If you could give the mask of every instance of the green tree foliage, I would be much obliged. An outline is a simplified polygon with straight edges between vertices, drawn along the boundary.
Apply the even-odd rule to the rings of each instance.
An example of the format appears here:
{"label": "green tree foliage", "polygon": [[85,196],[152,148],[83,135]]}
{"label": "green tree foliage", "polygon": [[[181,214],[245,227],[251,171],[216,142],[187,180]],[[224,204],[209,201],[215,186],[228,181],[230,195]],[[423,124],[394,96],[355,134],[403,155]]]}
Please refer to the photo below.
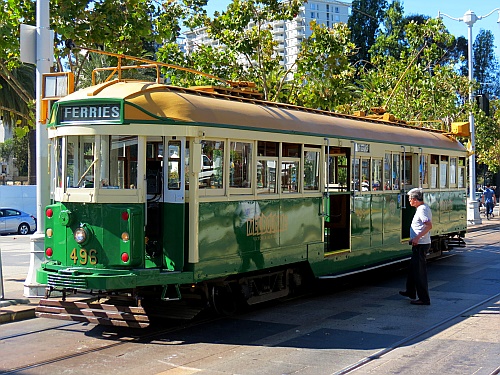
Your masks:
{"label": "green tree foliage", "polygon": [[19,56],[19,26],[21,23],[28,24],[34,24],[35,15],[34,2],[30,0],[2,0],[2,7],[0,10],[0,63],[2,70],[10,70],[20,65]]}
{"label": "green tree foliage", "polygon": [[233,0],[224,13],[216,12],[213,19],[206,17],[205,22],[208,33],[212,38],[220,41],[234,58],[241,59],[246,63],[245,78],[251,78],[263,92],[265,98],[273,100],[279,96],[279,92],[288,73],[280,64],[277,51],[278,42],[272,39],[272,21],[279,21],[292,20],[298,14],[299,8],[303,1],[299,0],[292,0],[285,3],[278,0]]}
{"label": "green tree foliage", "polygon": [[398,57],[406,46],[404,45],[405,41],[405,31],[404,27],[408,23],[403,14],[403,5],[398,1],[394,1],[387,10],[383,22],[383,27],[379,35],[371,46],[369,50],[370,55],[388,55]]}
{"label": "green tree foliage", "polygon": [[497,79],[498,77],[500,67],[495,56],[495,46],[493,33],[489,30],[483,30],[481,29],[478,34],[473,45],[474,60],[473,69],[473,77],[478,82],[480,89],[478,90],[482,93],[486,93],[492,95],[500,95],[500,85]]}
{"label": "green tree foliage", "polygon": [[34,108],[35,104],[34,100],[35,92],[35,69],[33,65],[23,64],[9,71],[5,70],[0,71],[0,114],[2,115],[4,124],[10,128],[15,127],[15,131],[21,136],[29,131],[29,127],[34,125]]}
{"label": "green tree foliage", "polygon": [[359,63],[366,63],[371,60],[370,49],[373,45],[380,31],[380,26],[382,23],[387,7],[387,0],[352,0],[352,14],[348,21],[348,26],[352,34],[352,41],[358,48],[358,53],[350,59],[351,61]]}
{"label": "green tree foliage", "polygon": [[350,31],[344,23],[336,23],[330,28],[323,27],[315,22],[311,22],[312,35],[303,44],[297,60],[297,69],[290,96],[287,101],[293,104],[314,108],[319,108],[327,110],[335,110],[338,105],[351,101],[358,89],[352,84],[355,73],[355,69],[349,63],[349,57],[355,53],[355,46],[350,40]]}
{"label": "green tree foliage", "polygon": [[28,145],[29,137],[25,136],[18,136],[15,133],[14,138],[5,140],[6,141],[0,144],[0,160],[8,161],[11,157],[16,158],[16,166],[18,169],[20,176],[26,176],[28,173],[28,163],[26,151],[28,149]]}
{"label": "green tree foliage", "polygon": [[35,13],[33,1],[27,0],[3,0],[0,15],[0,112],[4,120],[4,124],[9,128],[19,124],[24,128],[27,126],[34,126],[34,83],[35,75],[33,67],[28,65],[22,65],[19,59],[20,49],[19,39],[20,37],[20,24],[23,23],[29,24],[34,22]]}
{"label": "green tree foliage", "polygon": [[364,109],[375,107],[384,107],[399,118],[410,121],[427,121],[440,119],[447,123],[466,117],[468,108],[465,100],[468,94],[469,83],[466,77],[460,76],[454,68],[454,61],[450,60],[446,52],[455,42],[455,38],[446,31],[441,21],[434,19],[430,19],[421,25],[411,22],[404,27],[404,40],[400,43],[402,47],[399,56],[384,54],[375,55],[371,60],[375,68],[364,73],[360,79],[359,83],[363,88],[362,98],[355,104]]}
{"label": "green tree foliage", "polygon": [[486,116],[484,112],[479,110],[475,112],[475,126],[476,140],[475,144],[477,160],[478,163],[486,165],[489,171],[493,173],[500,172],[500,99],[495,99],[490,101],[490,116]]}

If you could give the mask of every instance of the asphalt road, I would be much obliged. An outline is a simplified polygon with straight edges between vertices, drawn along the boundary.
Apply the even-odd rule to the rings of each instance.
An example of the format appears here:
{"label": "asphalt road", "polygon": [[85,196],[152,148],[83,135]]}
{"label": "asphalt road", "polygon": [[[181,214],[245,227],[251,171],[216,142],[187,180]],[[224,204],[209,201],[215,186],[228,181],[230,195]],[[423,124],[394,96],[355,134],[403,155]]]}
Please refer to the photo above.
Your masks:
{"label": "asphalt road", "polygon": [[0,372],[7,374],[41,375],[48,374],[108,374],[117,371],[128,374],[200,375],[242,374],[246,375],[315,374],[382,374],[491,375],[500,372],[500,231],[498,227],[468,234],[468,247],[456,249],[448,255],[428,264],[432,306],[414,306],[397,293],[404,285],[407,270],[378,271],[341,285],[329,282],[321,283],[322,293],[311,296],[272,303],[233,317],[187,325],[181,324],[142,331],[101,327],[85,324],[38,318],[0,325]]}

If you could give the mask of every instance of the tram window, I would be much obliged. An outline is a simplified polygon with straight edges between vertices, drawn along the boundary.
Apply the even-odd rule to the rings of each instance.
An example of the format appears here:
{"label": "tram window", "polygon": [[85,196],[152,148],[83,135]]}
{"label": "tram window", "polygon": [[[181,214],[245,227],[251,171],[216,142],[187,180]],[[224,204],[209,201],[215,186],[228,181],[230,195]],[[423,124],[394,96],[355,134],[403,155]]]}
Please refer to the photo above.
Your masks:
{"label": "tram window", "polygon": [[278,163],[277,158],[258,158],[257,163],[257,194],[273,194],[277,193],[276,178],[276,167]]}
{"label": "tram window", "polygon": [[278,149],[279,143],[275,142],[271,142],[259,141],[257,147],[257,152],[258,156],[271,156],[278,157]]}
{"label": "tram window", "polygon": [[371,178],[372,178],[371,182],[372,188],[375,191],[381,190],[381,182],[383,181],[382,176],[382,159],[373,159],[372,162],[372,173]]}
{"label": "tram window", "polygon": [[370,191],[370,159],[364,158],[362,158],[361,161],[361,180],[360,178],[361,184],[361,190],[364,191]]}
{"label": "tram window", "polygon": [[431,172],[430,181],[430,188],[437,188],[438,186],[438,176],[439,156],[437,155],[431,155],[430,168],[430,174]]}
{"label": "tram window", "polygon": [[256,169],[257,167],[257,194],[277,194],[276,174],[278,162],[279,150],[279,143],[275,142],[271,142],[259,141],[257,144],[257,153],[258,155]]}
{"label": "tram window", "polygon": [[301,145],[299,144],[287,143],[283,143],[282,146],[282,157],[300,157],[301,153]]}
{"label": "tram window", "polygon": [[56,166],[56,170],[55,172],[56,174],[55,179],[56,187],[60,188],[63,187],[63,147],[63,138],[58,138],[53,141],[54,154]]}
{"label": "tram window", "polygon": [[298,192],[298,180],[300,159],[295,160],[282,160],[281,167],[281,179],[282,193],[294,193]]}
{"label": "tram window", "polygon": [[94,155],[98,158],[95,148],[95,136],[86,136],[84,137],[67,137],[72,140],[67,142],[66,151],[66,163],[68,164],[66,169],[67,183],[67,187],[82,188],[93,188],[94,184],[95,164]]}
{"label": "tram window", "polygon": [[440,172],[440,188],[447,188],[448,186],[448,156],[442,156],[441,155],[439,168]]}
{"label": "tram window", "polygon": [[466,164],[465,162],[465,158],[461,157],[458,160],[458,187],[461,188],[465,188],[465,178],[466,174],[465,173]]}
{"label": "tram window", "polygon": [[400,155],[396,153],[395,153],[391,156],[393,157],[392,170],[392,189],[394,190],[398,190],[401,188],[400,183]]}
{"label": "tram window", "polygon": [[329,171],[329,188],[337,189],[341,191],[346,191],[348,187],[348,165],[347,156],[343,155],[331,155],[329,158],[329,165],[328,163]]}
{"label": "tram window", "polygon": [[180,165],[181,141],[169,141],[168,144],[168,162],[167,166],[168,172],[168,188],[171,190],[180,190],[180,174],[179,176]]}
{"label": "tram window", "polygon": [[458,183],[458,187],[460,188],[464,188],[465,186],[465,169],[464,167],[460,167],[459,170]]}
{"label": "tram window", "polygon": [[419,168],[420,178],[421,185],[424,187],[428,187],[428,157],[427,155],[423,155],[420,159],[420,164]]}
{"label": "tram window", "polygon": [[358,158],[356,159],[352,159],[352,174],[351,189],[354,191],[359,191],[360,189],[360,159]]}
{"label": "tram window", "polygon": [[252,170],[252,152],[253,146],[251,143],[237,142],[231,142],[230,145],[230,187],[243,188],[251,188]]}
{"label": "tram window", "polygon": [[391,182],[392,178],[392,170],[391,155],[390,153],[386,153],[384,159],[384,190],[392,190],[392,186]]}
{"label": "tram window", "polygon": [[199,185],[200,189],[223,189],[224,166],[223,162],[224,158],[224,141],[219,141],[203,140],[201,143],[202,153],[201,158],[201,170],[198,175]]}
{"label": "tram window", "polygon": [[101,154],[105,163],[101,164],[101,188],[134,189],[137,187],[137,166],[138,136],[112,136],[110,137],[103,137],[101,141]]}
{"label": "tram window", "polygon": [[304,150],[304,190],[315,191],[319,190],[319,168],[320,152],[313,150]]}
{"label": "tram window", "polygon": [[404,182],[403,180],[404,185],[411,185],[412,183],[412,156],[410,155],[406,155],[403,162],[403,174]]}
{"label": "tram window", "polygon": [[450,158],[449,166],[450,174],[450,178],[449,183],[450,181],[450,187],[452,186],[456,186],[457,182],[457,178],[456,180],[457,174],[457,158],[453,157]]}
{"label": "tram window", "polygon": [[66,175],[67,187],[73,187],[74,185],[76,171],[75,170],[75,143],[73,140],[74,137],[68,137],[66,144],[66,165],[67,163],[66,171]]}

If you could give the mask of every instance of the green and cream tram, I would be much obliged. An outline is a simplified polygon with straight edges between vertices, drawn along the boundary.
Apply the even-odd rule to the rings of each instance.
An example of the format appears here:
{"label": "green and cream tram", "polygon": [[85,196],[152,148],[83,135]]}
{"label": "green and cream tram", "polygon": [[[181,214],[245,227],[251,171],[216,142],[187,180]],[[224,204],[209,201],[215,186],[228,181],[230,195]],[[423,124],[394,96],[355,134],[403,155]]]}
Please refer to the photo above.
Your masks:
{"label": "green and cream tram", "polygon": [[[45,211],[45,260],[37,273],[37,281],[48,285],[48,296],[37,309],[37,315],[107,324],[146,326],[151,312],[195,295],[223,312],[229,310],[237,299],[252,304],[284,296],[310,277],[333,277],[407,259],[411,250],[408,245],[409,225],[414,212],[404,194],[413,187],[422,187],[433,211],[432,252],[429,256],[438,255],[466,234],[466,150],[454,137],[439,131],[409,126],[401,122],[361,116],[351,116],[267,102],[211,87],[186,89],[150,82],[115,80],[74,92],[54,104],[48,127],[50,146],[51,203]],[[69,302],[72,293],[94,296],[100,304]],[[104,305],[118,311],[107,312],[104,317],[93,310]],[[63,300],[55,296],[54,291],[62,292]]]}

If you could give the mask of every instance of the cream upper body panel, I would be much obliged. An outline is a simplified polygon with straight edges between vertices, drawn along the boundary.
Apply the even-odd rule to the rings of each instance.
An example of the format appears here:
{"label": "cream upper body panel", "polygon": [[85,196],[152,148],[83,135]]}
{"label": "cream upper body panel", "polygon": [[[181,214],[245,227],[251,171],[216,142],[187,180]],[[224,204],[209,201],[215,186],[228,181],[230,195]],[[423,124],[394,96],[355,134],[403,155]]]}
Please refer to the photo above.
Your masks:
{"label": "cream upper body panel", "polygon": [[357,141],[390,143],[401,145],[446,149],[465,152],[464,146],[454,139],[438,131],[424,131],[418,128],[389,122],[332,113],[324,111],[308,110],[304,108],[261,101],[236,98],[218,94],[208,94],[194,90],[177,88],[160,84],[135,81],[113,81],[87,88],[69,95],[58,102],[61,107],[79,100],[82,105],[84,100],[120,100],[124,101],[124,122],[159,121],[175,121],[180,123],[207,126],[214,126],[290,134],[319,136]]}

